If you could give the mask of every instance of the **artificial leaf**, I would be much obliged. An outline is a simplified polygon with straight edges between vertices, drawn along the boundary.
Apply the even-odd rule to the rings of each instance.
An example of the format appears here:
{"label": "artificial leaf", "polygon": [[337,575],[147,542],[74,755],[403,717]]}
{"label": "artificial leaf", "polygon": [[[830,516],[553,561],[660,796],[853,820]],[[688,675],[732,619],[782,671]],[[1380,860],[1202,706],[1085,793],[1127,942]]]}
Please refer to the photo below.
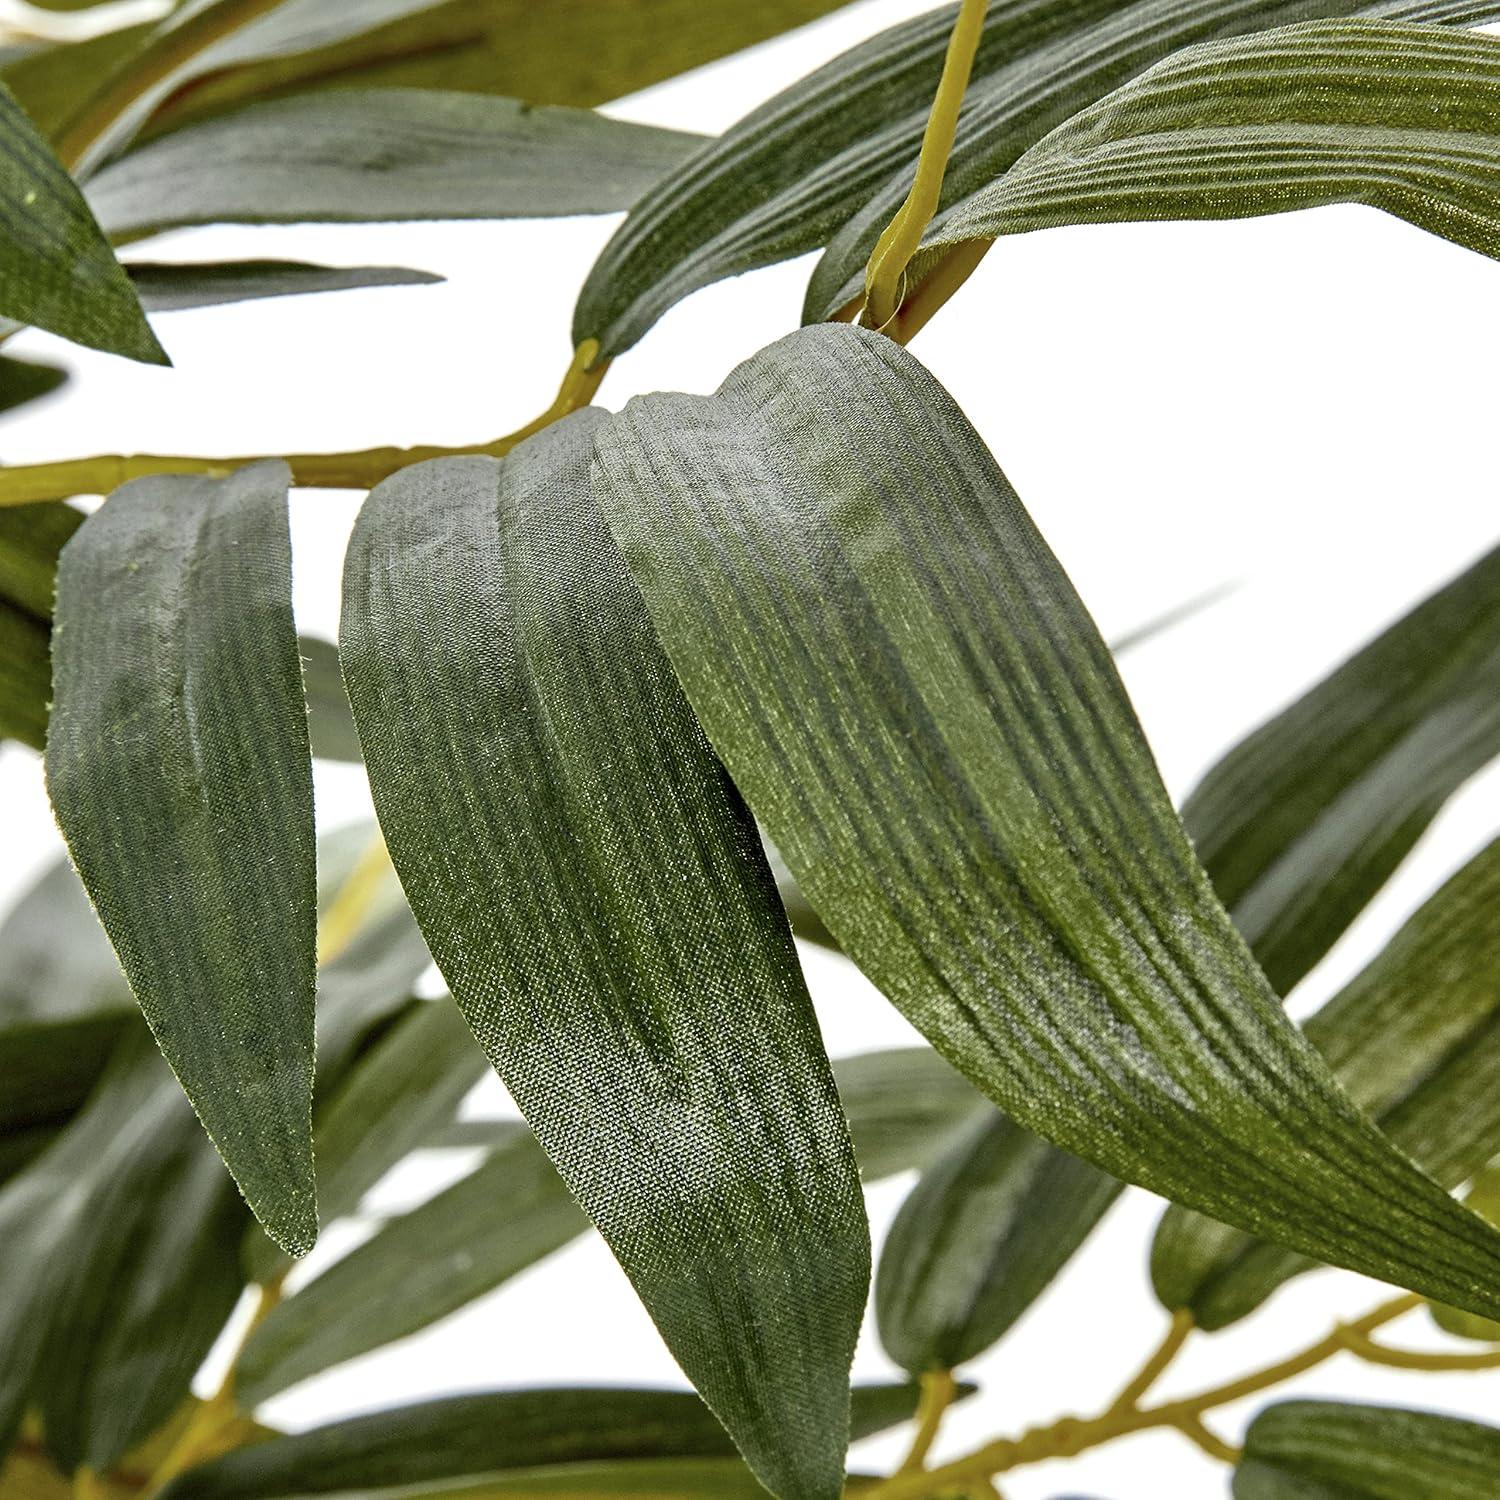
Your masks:
{"label": "artificial leaf", "polygon": [[333,643],[303,635],[299,640],[302,657],[309,714],[309,730],[312,753],[317,758],[348,762],[360,762],[362,754],[339,667],[337,648]]}
{"label": "artificial leaf", "polygon": [[367,222],[396,220],[534,217],[611,212],[626,208],[646,187],[677,166],[701,138],[568,109],[531,107],[500,97],[407,89],[303,94],[253,105],[153,139],[106,165],[86,183],[89,203],[113,237],[132,237],[182,225],[213,223]]}
{"label": "artificial leaf", "polygon": [[912,292],[954,250],[1003,235],[1068,224],[1138,220],[1234,218],[1344,202],[1368,203],[1478,252],[1500,258],[1500,136],[1494,124],[1500,95],[1500,41],[1482,34],[1376,20],[1316,22],[1182,49],[1052,131],[1001,177],[967,196],[934,226],[911,273]]}
{"label": "artificial leaf", "polygon": [[1083,1160],[1042,1140],[991,1109],[925,1173],[898,1213],[883,1247],[876,1282],[876,1312],[882,1345],[897,1364],[914,1373],[951,1369],[983,1352],[1013,1326],[1082,1243],[1123,1188],[1121,1183]]}
{"label": "artificial leaf", "polygon": [[49,1451],[67,1471],[82,1463],[101,1471],[163,1422],[188,1392],[189,1384],[242,1290],[233,1250],[242,1232],[244,1208],[165,1064],[142,1029],[128,1036],[91,1101],[53,1145],[0,1191],[0,1346],[0,1450],[14,1431],[22,1401],[33,1399],[43,1414]]}
{"label": "artificial leaf", "polygon": [[169,362],[149,327],[132,286],[76,186],[9,90],[0,84],[0,297],[0,316],[19,320],[90,347],[150,363]]}
{"label": "artificial leaf", "polygon": [[32,616],[0,597],[0,740],[11,738],[38,750],[44,747],[48,723],[51,676],[48,628]]}
{"label": "artificial leaf", "polygon": [[6,356],[0,358],[0,413],[7,413],[57,391],[69,378],[67,371],[61,367],[36,361],[26,360]]}
{"label": "artificial leaf", "polygon": [[387,1222],[370,1238],[275,1308],[255,1332],[240,1360],[237,1387],[246,1401],[257,1403],[312,1375],[418,1331],[461,1308],[580,1235],[588,1223],[535,1139],[522,1127],[515,1127],[507,1143],[494,1146],[476,1170],[416,1209]]}
{"label": "artificial leaf", "polygon": [[846,0],[759,0],[753,5],[705,5],[698,0],[548,0],[544,6],[529,0],[405,0],[404,4],[354,7],[346,0],[302,0],[298,8],[306,15],[338,8],[364,17],[360,32],[328,45],[230,68],[219,62],[219,72],[163,103],[153,124],[175,121],[288,88],[398,87],[492,92],[542,104],[588,107],[628,94],[768,38],[837,8]]}
{"label": "artificial leaf", "polygon": [[940,1155],[988,1107],[969,1082],[934,1050],[920,1046],[867,1053],[833,1060],[834,1073],[862,1176],[868,1182],[926,1165]]}
{"label": "artificial leaf", "polygon": [[290,1253],[303,1252],[317,1235],[311,1140],[316,918],[311,763],[291,598],[286,466],[264,462],[222,480],[182,477],[143,479],[122,487],[82,526],[63,552],[57,581],[55,701],[47,747],[48,791],[75,862],[159,1044],[258,1218]]}
{"label": "artificial leaf", "polygon": [[973,428],[922,365],[888,339],[856,328],[824,325],[782,340],[738,368],[713,397],[639,397],[597,435],[594,486],[699,722],[806,894],[848,954],[945,1055],[1020,1124],[1109,1172],[1300,1250],[1418,1290],[1448,1282],[1472,1312],[1500,1309],[1500,1237],[1409,1162],[1347,1101],[1320,1055],[1291,1022],[1215,896],[1165,793],[1108,651],[1071,586]]}
{"label": "artificial leaf", "polygon": [[[691,1392],[635,1388],[556,1388],[478,1394],[442,1399],[350,1419],[228,1455],[180,1475],[163,1493],[164,1500],[265,1500],[333,1493],[422,1492],[443,1482],[470,1478],[481,1488],[508,1472],[612,1459],[731,1456],[734,1449],[713,1416]],[[850,1431],[856,1439],[908,1420],[917,1405],[914,1385],[855,1386],[851,1393]]]}
{"label": "artificial leaf", "polygon": [[377,487],[361,512],[346,560],[340,653],[382,827],[413,909],[459,1006],[564,1179],[618,1256],[677,1359],[773,1494],[836,1497],[842,1485],[848,1369],[868,1282],[868,1241],[852,1150],[792,942],[754,825],[706,745],[655,643],[650,622],[589,496],[588,470],[599,412],[572,415],[497,461],[476,457],[413,466]]}
{"label": "artificial leaf", "polygon": [[[1383,1132],[1446,1188],[1456,1188],[1500,1151],[1500,846],[1497,841],[1469,863],[1421,907],[1373,962],[1303,1025],[1306,1036],[1323,1053],[1352,1100],[1378,1122]],[[1176,1207],[1164,1215],[1152,1252],[1152,1276],[1158,1295],[1169,1308],[1189,1307],[1200,1327],[1213,1330],[1250,1313],[1291,1276],[1317,1265],[1315,1260]]]}
{"label": "artificial leaf", "polygon": [[1438,1413],[1332,1402],[1286,1401],[1267,1407],[1252,1421],[1233,1481],[1234,1500],[1412,1500],[1419,1495],[1444,1500],[1493,1500],[1500,1463],[1500,1429]]}
{"label": "artificial leaf", "polygon": [[131,262],[126,268],[145,309],[156,312],[186,310],[259,299],[374,287],[433,284],[443,279],[431,273],[402,267],[374,266],[336,267],[276,260],[198,263]]}
{"label": "artificial leaf", "polygon": [[[1500,1322],[1479,1317],[1442,1304],[1434,1304],[1431,1310],[1434,1321],[1446,1331],[1465,1338],[1500,1343]],[[1500,1225],[1500,1156],[1477,1174],[1466,1197],[1468,1206],[1491,1222]]]}
{"label": "artificial leaf", "polygon": [[[957,8],[951,4],[895,26],[833,60],[760,106],[642,198],[598,259],[579,298],[574,321],[575,342],[598,337],[606,357],[629,347],[669,308],[691,292],[718,279],[834,243],[809,292],[808,319],[829,316],[853,296],[875,237],[888,221],[908,188]],[[944,181],[945,202],[994,179],[1049,130],[1150,64],[1190,42],[1264,27],[1288,18],[1285,0],[1123,0],[991,0]],[[1412,18],[1462,24],[1500,14],[1494,0],[1408,0],[1397,9]],[[1301,0],[1296,16],[1349,13],[1351,0]]]}
{"label": "artificial leaf", "polygon": [[81,512],[65,504],[44,503],[0,508],[0,597],[45,623],[51,620],[58,558],[62,548],[85,519]]}

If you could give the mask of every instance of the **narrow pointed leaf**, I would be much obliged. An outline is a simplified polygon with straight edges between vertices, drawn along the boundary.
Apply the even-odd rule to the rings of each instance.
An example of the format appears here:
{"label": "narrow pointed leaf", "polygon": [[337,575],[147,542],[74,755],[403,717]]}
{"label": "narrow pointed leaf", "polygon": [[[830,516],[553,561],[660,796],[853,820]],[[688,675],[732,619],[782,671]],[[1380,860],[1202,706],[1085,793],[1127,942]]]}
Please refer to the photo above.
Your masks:
{"label": "narrow pointed leaf", "polygon": [[[458,1480],[478,1481],[510,1472],[612,1459],[731,1456],[734,1450],[719,1424],[690,1392],[629,1388],[555,1388],[479,1394],[432,1401],[339,1422],[236,1452],[184,1473],[163,1492],[165,1500],[278,1500],[282,1497],[408,1490]],[[855,1438],[871,1435],[912,1417],[918,1397],[915,1385],[855,1386],[851,1393],[850,1431]]]}
{"label": "narrow pointed leaf", "polygon": [[103,167],[86,185],[90,204],[112,236],[133,236],[189,224],[333,222],[532,217],[611,212],[626,208],[654,181],[677,166],[701,138],[561,108],[531,108],[510,99],[433,91],[389,89],[296,96],[254,105],[156,138]]}
{"label": "narrow pointed leaf", "polygon": [[1169,803],[1104,642],[978,435],[920,363],[886,339],[852,327],[818,327],[781,341],[740,367],[714,397],[640,397],[597,436],[596,489],[699,721],[807,895],[847,952],[944,1054],[1020,1124],[1112,1173],[1307,1252],[1416,1289],[1449,1282],[1472,1311],[1500,1310],[1500,1237],[1397,1152],[1342,1094],[1322,1058],[1289,1020],[1217,900]]}
{"label": "narrow pointed leaf", "polygon": [[116,492],[64,549],[58,580],[55,700],[47,752],[48,788],[72,856],[159,1044],[257,1216],[288,1251],[301,1252],[317,1235],[311,1140],[315,958],[315,890],[311,770],[300,667],[291,609],[286,467],[268,462],[221,481],[175,477],[137,481]]}
{"label": "narrow pointed leaf", "polygon": [[1330,1402],[1286,1401],[1266,1408],[1252,1421],[1233,1483],[1234,1500],[1412,1500],[1419,1495],[1444,1500],[1493,1500],[1500,1463],[1500,1429],[1434,1412]]}
{"label": "narrow pointed leaf", "polygon": [[833,1069],[862,1176],[870,1182],[927,1164],[942,1154],[988,1106],[968,1081],[934,1050],[921,1046],[868,1053],[834,1060]]}
{"label": "narrow pointed leaf", "polygon": [[504,460],[451,460],[409,468],[377,488],[360,515],[346,563],[340,652],[383,830],[413,908],[458,1004],[556,1166],[621,1261],[678,1360],[772,1492],[785,1496],[832,1497],[841,1489],[847,1374],[868,1280],[868,1241],[853,1154],[789,932],[752,822],[705,744],[658,649],[642,603],[589,500],[588,468],[598,413],[580,413],[526,443]]}
{"label": "narrow pointed leaf", "polygon": [[[1321,1050],[1353,1101],[1372,1116],[1388,1136],[1446,1188],[1457,1188],[1500,1151],[1500,843],[1494,843],[1428,900],[1370,965],[1304,1025],[1306,1036]],[[1152,1251],[1152,1276],[1158,1295],[1169,1308],[1190,1307],[1200,1327],[1215,1329],[1252,1312],[1279,1286],[1317,1261],[1175,1207],[1163,1217]]]}
{"label": "narrow pointed leaf", "polygon": [[255,1404],[310,1376],[416,1332],[467,1305],[582,1234],[589,1223],[533,1137],[525,1130],[494,1150],[474,1172],[412,1211],[387,1222],[368,1240],[276,1307],[257,1329],[239,1361],[237,1388],[244,1400]]}
{"label": "narrow pointed leaf", "polygon": [[0,413],[8,413],[56,391],[69,380],[68,372],[61,367],[34,361],[3,357],[0,361]]}
{"label": "narrow pointed leaf", "polygon": [[882,1250],[876,1284],[876,1310],[881,1343],[896,1363],[909,1371],[948,1370],[975,1357],[1001,1338],[1047,1287],[1121,1192],[1123,1184],[1080,1158],[1047,1143],[991,1109],[924,1174],[897,1214]]}
{"label": "narrow pointed leaf", "polygon": [[195,309],[246,301],[350,289],[439,283],[442,277],[424,271],[392,266],[333,267],[289,261],[262,260],[197,263],[131,262],[126,268],[145,309],[158,312]]}
{"label": "narrow pointed leaf", "polygon": [[[1431,1309],[1434,1321],[1443,1329],[1458,1336],[1488,1342],[1500,1343],[1500,1322],[1475,1316],[1443,1304],[1434,1304]],[[1500,1225],[1500,1157],[1475,1176],[1466,1198],[1469,1207],[1493,1223]]]}
{"label": "narrow pointed leaf", "polygon": [[80,344],[151,363],[167,363],[166,356],[149,328],[134,290],[79,191],[9,90],[0,85],[0,282],[0,315],[42,328]]}
{"label": "narrow pointed leaf", "polygon": [[1183,49],[1054,130],[1001,177],[963,200],[929,232],[914,286],[956,246],[1064,224],[1142,220],[1235,218],[1345,202],[1367,203],[1490,257],[1500,257],[1500,132],[1494,126],[1500,93],[1500,40],[1480,34],[1371,19],[1312,23]]}
{"label": "narrow pointed leaf", "polygon": [[304,635],[299,641],[302,657],[309,716],[310,743],[314,757],[347,762],[360,762],[362,753],[339,666],[337,648],[333,643]]}

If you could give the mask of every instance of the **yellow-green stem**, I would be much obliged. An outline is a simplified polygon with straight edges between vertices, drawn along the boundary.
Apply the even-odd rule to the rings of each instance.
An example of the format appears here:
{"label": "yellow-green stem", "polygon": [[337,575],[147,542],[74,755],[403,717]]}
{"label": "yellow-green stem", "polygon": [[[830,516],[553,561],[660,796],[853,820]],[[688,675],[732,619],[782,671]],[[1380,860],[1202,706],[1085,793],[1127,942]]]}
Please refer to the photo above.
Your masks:
{"label": "yellow-green stem", "polygon": [[938,207],[943,180],[955,136],[958,117],[983,29],[988,0],[963,0],[947,49],[943,71],[925,131],[913,182],[904,202],[876,243],[867,266],[865,325],[884,329],[899,308],[905,271]]}
{"label": "yellow-green stem", "polygon": [[937,1436],[944,1416],[955,1396],[957,1388],[952,1372],[945,1370],[925,1372],[920,1381],[921,1393],[916,1418],[916,1432],[910,1449],[901,1467],[901,1472],[921,1470]]}

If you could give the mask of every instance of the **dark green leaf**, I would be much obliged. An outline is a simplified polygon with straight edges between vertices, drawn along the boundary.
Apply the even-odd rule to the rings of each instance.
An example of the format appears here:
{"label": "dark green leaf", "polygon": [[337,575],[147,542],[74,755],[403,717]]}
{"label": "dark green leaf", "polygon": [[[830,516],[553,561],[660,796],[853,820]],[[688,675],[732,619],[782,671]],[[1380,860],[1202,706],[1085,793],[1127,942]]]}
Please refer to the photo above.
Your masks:
{"label": "dark green leaf", "polygon": [[861,1173],[867,1182],[926,1165],[940,1155],[988,1107],[965,1078],[934,1050],[921,1046],[868,1053],[834,1060],[833,1069]]}
{"label": "dark green leaf", "polygon": [[[1434,1304],[1431,1310],[1435,1322],[1446,1331],[1459,1336],[1483,1341],[1500,1343],[1500,1322],[1479,1317],[1442,1304]],[[1468,1206],[1491,1222],[1500,1225],[1500,1157],[1476,1176],[1466,1199]]]}
{"label": "dark green leaf", "polygon": [[522,1126],[507,1143],[495,1147],[475,1171],[418,1208],[383,1225],[374,1236],[276,1307],[259,1327],[241,1357],[237,1388],[246,1400],[255,1404],[310,1376],[417,1331],[463,1307],[577,1237],[589,1224],[537,1142]]}
{"label": "dark green leaf", "polygon": [[978,435],[927,371],[891,341],[852,327],[817,327],[782,341],[740,367],[714,397],[639,398],[598,434],[594,484],[698,719],[802,887],[845,950],[948,1058],[1021,1124],[1112,1173],[1308,1252],[1419,1291],[1441,1280],[1473,1311],[1500,1309],[1500,1237],[1412,1165],[1343,1096],[1322,1058],[1287,1018],[1211,888],[1169,803],[1104,642]]}
{"label": "dark green leaf", "polygon": [[984,1351],[1007,1332],[1051,1282],[1123,1189],[1121,1183],[1079,1158],[1046,1143],[997,1112],[989,1111],[925,1173],[901,1207],[882,1250],[876,1284],[876,1310],[881,1342],[896,1363],[911,1372],[951,1369]]}
{"label": "dark green leaf", "polygon": [[854,1158],[792,942],[754,825],[701,738],[587,489],[596,413],[577,413],[498,461],[465,458],[411,467],[379,486],[360,515],[347,557],[340,652],[381,823],[408,896],[455,998],[562,1176],[613,1248],[679,1361],[772,1492],[815,1499],[841,1492],[848,1366],[863,1308],[869,1248]]}
{"label": "dark green leaf", "polygon": [[[957,7],[949,5],[891,28],[800,80],[746,117],[644,197],[599,258],[580,297],[574,321],[575,342],[597,336],[607,356],[632,345],[669,306],[717,279],[834,243],[809,292],[808,318],[825,317],[855,294],[872,243],[906,193]],[[1150,64],[1190,42],[1312,16],[1345,14],[1359,7],[1344,0],[1224,0],[992,0],[944,183],[946,202],[992,180],[1049,130]],[[1495,1],[1409,0],[1400,13],[1459,24],[1497,14]]]}
{"label": "dark green leaf", "polygon": [[314,637],[302,636],[299,641],[303,662],[305,685],[309,714],[309,728],[312,753],[317,758],[348,762],[360,762],[362,754],[339,667],[337,648],[334,644]]}
{"label": "dark green leaf", "polygon": [[242,1290],[234,1250],[243,1228],[244,1207],[166,1066],[142,1029],[128,1039],[91,1102],[53,1145],[0,1193],[0,1371],[0,1448],[12,1432],[21,1401],[29,1396],[42,1412],[49,1449],[66,1470],[83,1463],[101,1471],[166,1420],[188,1393],[190,1382]]}
{"label": "dark green leaf", "polygon": [[961,245],[1063,224],[1141,220],[1234,218],[1344,202],[1368,203],[1488,256],[1500,257],[1500,134],[1494,126],[1500,99],[1500,40],[1478,34],[1369,19],[1315,23],[1184,49],[1070,119],[1029,150],[1007,173],[964,199],[926,236],[923,259],[912,268],[912,287],[948,252]]}
{"label": "dark green leaf", "polygon": [[[691,1392],[601,1387],[540,1389],[479,1394],[433,1401],[355,1418],[236,1452],[183,1474],[164,1493],[164,1500],[278,1500],[283,1497],[398,1490],[462,1479],[479,1480],[513,1471],[610,1459],[731,1456],[734,1450],[717,1421]],[[850,1426],[853,1437],[867,1436],[910,1418],[917,1402],[913,1385],[876,1385],[853,1388]]]}
{"label": "dark green leaf", "polygon": [[9,737],[40,751],[45,743],[51,690],[51,672],[48,628],[31,615],[0,598],[0,741]]}
{"label": "dark green leaf", "polygon": [[62,548],[83,523],[84,515],[66,504],[47,503],[0,508],[0,596],[43,622],[51,621],[58,558]]}
{"label": "dark green leaf", "polygon": [[0,357],[0,413],[7,413],[55,392],[69,379],[68,371],[58,366],[8,357]]}
{"label": "dark green leaf", "polygon": [[112,236],[133,236],[188,224],[330,222],[531,217],[611,212],[627,208],[646,187],[677,166],[701,138],[566,109],[529,107],[504,98],[421,90],[370,90],[312,94],[257,104],[156,138],[103,167],[86,185],[90,204]]}
{"label": "dark green leaf", "polygon": [[1267,1407],[1251,1424],[1233,1486],[1235,1500],[1449,1500],[1494,1500],[1500,1467],[1500,1429],[1437,1413],[1329,1402],[1289,1401]]}
{"label": "dark green leaf", "polygon": [[311,1140],[316,915],[311,770],[297,641],[292,623],[286,465],[266,462],[222,480],[175,477],[138,480],[114,493],[64,549],[57,583],[55,702],[47,750],[48,785],[55,811],[89,893],[165,1055],[258,1217],[291,1253],[304,1251],[317,1235]]}
{"label": "dark green leaf", "polygon": [[150,329],[133,289],[79,191],[10,91],[0,84],[0,271],[0,315],[48,330],[80,344],[150,363],[169,363]]}
{"label": "dark green leaf", "polygon": [[[1353,1102],[1372,1116],[1390,1138],[1446,1188],[1456,1188],[1500,1151],[1500,846],[1497,841],[1448,881],[1406,924],[1374,962],[1304,1024],[1307,1037],[1324,1054]],[[1158,1295],[1169,1308],[1190,1307],[1200,1327],[1215,1329],[1250,1313],[1287,1279],[1317,1264],[1306,1257],[1176,1207],[1165,1214],[1152,1251],[1152,1276]]]}
{"label": "dark green leaf", "polygon": [[372,287],[432,284],[443,278],[427,272],[400,267],[331,267],[295,262],[269,260],[178,264],[135,262],[126,267],[144,307],[155,312],[193,309],[259,299]]}

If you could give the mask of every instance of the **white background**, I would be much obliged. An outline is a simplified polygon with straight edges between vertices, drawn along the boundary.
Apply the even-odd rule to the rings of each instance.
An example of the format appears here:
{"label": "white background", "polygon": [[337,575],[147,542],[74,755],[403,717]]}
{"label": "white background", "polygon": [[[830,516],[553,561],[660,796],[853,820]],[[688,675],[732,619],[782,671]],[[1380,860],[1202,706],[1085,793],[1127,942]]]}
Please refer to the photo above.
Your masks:
{"label": "white background", "polygon": [[[1226,747],[1500,537],[1495,349],[1500,348],[1500,266],[1374,212],[1349,206],[1238,224],[1140,225],[1057,230],[999,242],[973,280],[914,344],[983,432],[1109,636],[1208,588],[1233,583],[1228,599],[1125,659],[1124,674],[1174,795],[1181,796]],[[0,426],[0,459],[9,464],[111,451],[261,453],[484,439],[517,426],[546,405],[568,360],[571,299],[614,221],[197,231],[153,251],[183,257],[275,256],[426,267],[449,277],[440,287],[374,290],[169,315],[157,323],[176,368],[159,372],[24,334],[15,352],[67,361],[78,373],[68,392]],[[266,1407],[266,1418],[293,1427],[444,1391],[551,1382],[681,1382],[673,1364],[601,1243],[584,1240],[446,1323],[304,1386]],[[1132,1190],[1047,1296],[1000,1346],[967,1370],[984,1392],[950,1418],[941,1456],[1067,1411],[1096,1410],[1164,1329],[1144,1276],[1145,1251],[1160,1204]],[[613,368],[599,398],[608,406],[652,388],[709,392],[737,361],[796,324],[808,260],[710,288],[677,309]],[[611,107],[619,116],[711,132],[847,45],[926,6],[919,0],[864,0],[820,24]],[[1500,829],[1500,774],[1487,774],[1461,792],[1360,924],[1291,1000],[1303,1015],[1360,965],[1431,888]],[[1295,1282],[1249,1323],[1191,1344],[1164,1393],[1227,1378],[1320,1335],[1332,1319],[1370,1306],[1382,1289],[1327,1271]],[[1143,1435],[1073,1461],[1006,1477],[1010,1500],[1079,1492],[1119,1500],[1225,1494],[1224,1472],[1173,1435]],[[304,629],[334,634],[340,556],[359,496],[308,491],[294,497],[298,608]],[[35,755],[8,745],[0,754],[0,899],[8,901],[58,849]],[[1311,1394],[1354,1394],[1495,1416],[1500,1374],[1406,1375],[1338,1360],[1287,1388]],[[907,1042],[911,1030],[845,963],[810,951],[807,970],[834,1055]],[[320,819],[334,827],[367,806],[358,769],[319,767]],[[871,1218],[878,1238],[909,1184],[903,1179],[871,1191]],[[905,1439],[886,1437],[855,1452],[865,1469],[896,1461]],[[860,1378],[892,1373],[869,1331],[855,1365]],[[426,1195],[437,1179],[411,1172],[384,1192]],[[1434,1337],[1419,1315],[1391,1335],[1416,1344]],[[1254,1404],[1215,1419],[1234,1438]],[[473,1108],[507,1110],[497,1084]]]}

